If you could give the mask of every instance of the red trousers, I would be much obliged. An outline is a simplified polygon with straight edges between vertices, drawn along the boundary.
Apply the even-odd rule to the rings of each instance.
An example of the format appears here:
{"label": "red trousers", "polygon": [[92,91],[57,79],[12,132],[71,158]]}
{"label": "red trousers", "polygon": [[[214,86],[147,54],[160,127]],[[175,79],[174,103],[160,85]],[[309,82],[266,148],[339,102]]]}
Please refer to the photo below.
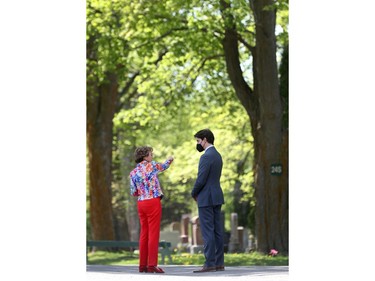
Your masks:
{"label": "red trousers", "polygon": [[162,212],[161,205],[161,200],[162,199],[158,198],[151,199],[142,201],[138,201],[138,211],[140,222],[141,228],[139,244],[139,249],[140,255],[139,266],[157,266],[158,262],[158,250],[159,246],[160,226],[161,216]]}

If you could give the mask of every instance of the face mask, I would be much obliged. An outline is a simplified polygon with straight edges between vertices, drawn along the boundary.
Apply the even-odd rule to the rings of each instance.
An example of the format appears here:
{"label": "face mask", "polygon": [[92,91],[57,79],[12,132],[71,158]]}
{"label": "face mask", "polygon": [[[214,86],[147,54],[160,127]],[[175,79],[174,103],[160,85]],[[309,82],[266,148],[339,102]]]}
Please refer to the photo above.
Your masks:
{"label": "face mask", "polygon": [[199,151],[197,152],[201,152],[205,150],[204,149],[202,145],[201,144],[197,144],[196,147],[196,149]]}

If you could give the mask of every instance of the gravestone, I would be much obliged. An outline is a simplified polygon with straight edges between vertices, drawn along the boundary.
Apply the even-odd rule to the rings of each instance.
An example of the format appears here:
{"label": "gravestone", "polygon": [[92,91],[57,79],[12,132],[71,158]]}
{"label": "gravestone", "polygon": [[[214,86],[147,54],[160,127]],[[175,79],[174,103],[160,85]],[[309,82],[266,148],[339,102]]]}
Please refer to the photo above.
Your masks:
{"label": "gravestone", "polygon": [[179,222],[172,222],[170,225],[170,231],[178,231],[180,234],[181,228],[181,226]]}
{"label": "gravestone", "polygon": [[189,233],[190,215],[188,214],[183,214],[181,220],[180,238],[181,243],[184,244],[189,243]]}
{"label": "gravestone", "polygon": [[248,253],[249,252],[250,252],[254,251],[256,247],[255,240],[255,239],[250,229],[248,232],[249,233],[248,236],[248,245],[245,251]]}
{"label": "gravestone", "polygon": [[194,216],[191,221],[192,227],[192,245],[190,248],[191,255],[192,254],[194,254],[198,253],[203,252],[203,244],[204,244],[200,228],[199,216]]}
{"label": "gravestone", "polygon": [[248,229],[241,226],[238,226],[238,231],[239,247],[239,251],[241,252],[245,252],[248,247],[248,243],[249,231]]}
{"label": "gravestone", "polygon": [[239,248],[238,229],[238,217],[237,213],[231,213],[231,232],[229,244],[229,253],[234,253],[239,252]]}
{"label": "gravestone", "polygon": [[240,252],[243,252],[244,248],[244,243],[243,239],[244,233],[244,227],[240,226],[237,227],[238,233],[239,249]]}

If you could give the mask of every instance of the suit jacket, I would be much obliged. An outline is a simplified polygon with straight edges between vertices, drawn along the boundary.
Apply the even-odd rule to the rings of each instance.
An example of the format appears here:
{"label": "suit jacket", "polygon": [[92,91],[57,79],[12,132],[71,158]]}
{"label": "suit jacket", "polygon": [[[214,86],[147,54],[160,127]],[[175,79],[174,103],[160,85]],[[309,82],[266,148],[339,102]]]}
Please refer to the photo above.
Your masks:
{"label": "suit jacket", "polygon": [[203,207],[219,205],[224,204],[223,192],[221,188],[220,181],[223,163],[222,162],[222,158],[220,154],[215,147],[209,147],[204,153],[201,157],[199,162],[199,166],[197,179],[191,193],[192,197],[197,197],[198,207]]}

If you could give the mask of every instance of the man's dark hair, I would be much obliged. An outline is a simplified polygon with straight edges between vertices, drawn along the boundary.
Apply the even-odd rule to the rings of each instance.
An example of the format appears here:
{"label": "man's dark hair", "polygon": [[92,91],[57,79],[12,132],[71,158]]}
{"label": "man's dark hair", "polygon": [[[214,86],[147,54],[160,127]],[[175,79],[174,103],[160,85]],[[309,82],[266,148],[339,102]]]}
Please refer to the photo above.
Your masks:
{"label": "man's dark hair", "polygon": [[203,140],[205,137],[207,140],[210,144],[214,144],[214,135],[211,131],[211,130],[208,129],[204,129],[199,131],[194,135],[195,138],[199,138]]}
{"label": "man's dark hair", "polygon": [[137,163],[139,163],[143,161],[144,159],[145,156],[146,158],[149,154],[149,153],[153,151],[153,149],[152,147],[144,146],[142,147],[140,147],[136,148],[134,155],[135,161]]}

